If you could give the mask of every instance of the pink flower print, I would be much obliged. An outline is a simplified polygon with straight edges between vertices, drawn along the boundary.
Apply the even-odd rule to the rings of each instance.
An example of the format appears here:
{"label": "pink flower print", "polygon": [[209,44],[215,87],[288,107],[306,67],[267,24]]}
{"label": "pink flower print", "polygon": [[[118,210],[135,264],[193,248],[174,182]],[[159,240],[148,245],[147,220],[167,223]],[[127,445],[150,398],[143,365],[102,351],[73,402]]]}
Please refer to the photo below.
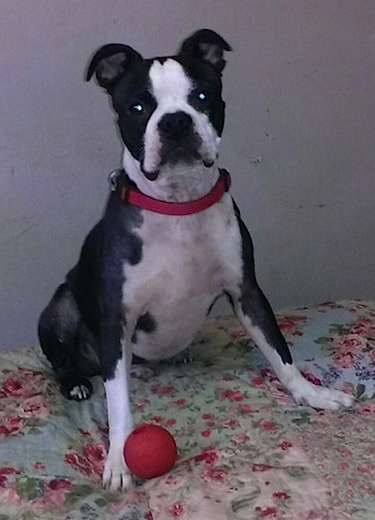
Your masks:
{"label": "pink flower print", "polygon": [[37,396],[38,397],[34,397],[26,399],[18,406],[17,410],[20,417],[27,418],[33,418],[31,417],[40,418],[45,418],[49,413],[49,408],[48,404],[44,400]]}
{"label": "pink flower print", "polygon": [[335,344],[338,348],[351,351],[354,350],[362,349],[366,347],[367,343],[366,339],[361,336],[357,334],[349,334],[344,336],[340,336],[336,339]]}
{"label": "pink flower print", "polygon": [[264,508],[260,508],[262,507],[258,506],[254,508],[256,509],[255,510],[258,514],[260,518],[272,517],[276,517],[277,513],[277,508],[271,506]]}
{"label": "pink flower print", "polygon": [[262,377],[260,376],[256,376],[252,378],[250,382],[252,386],[262,386],[264,385],[264,381]]}
{"label": "pink flower print", "polygon": [[366,473],[370,472],[374,470],[374,466],[371,462],[367,461],[366,461],[361,464],[361,465],[357,467],[357,470],[362,473]]}
{"label": "pink flower print", "polygon": [[208,468],[202,472],[201,477],[205,482],[213,481],[218,482],[222,482],[227,478],[228,474],[226,470],[218,468]]}
{"label": "pink flower print", "polygon": [[322,381],[313,374],[308,372],[302,372],[301,370],[302,375],[310,382],[318,386],[322,386]]}
{"label": "pink flower print", "polygon": [[182,398],[181,398],[179,399],[178,399],[172,402],[174,403],[172,404],[176,404],[178,406],[183,406],[187,403],[186,399]]}
{"label": "pink flower print", "polygon": [[169,512],[173,517],[181,517],[184,513],[184,508],[183,504],[179,503],[175,503],[170,507]]}
{"label": "pink flower print", "polygon": [[70,454],[66,454],[64,458],[66,462],[70,465],[77,471],[82,474],[88,475],[92,473],[92,469],[91,466],[85,457],[82,456],[77,453],[68,453]]}
{"label": "pink flower print", "polygon": [[248,434],[245,432],[241,432],[232,438],[232,442],[236,444],[240,444],[244,442],[248,439]]}
{"label": "pink flower print", "polygon": [[233,429],[237,427],[238,425],[238,424],[237,420],[233,419],[229,419],[225,421],[224,424],[226,426]]}
{"label": "pink flower print", "polygon": [[367,329],[366,329],[365,325],[361,324],[356,324],[358,325],[354,325],[350,330],[350,332],[351,334],[362,335],[366,332]]}
{"label": "pink flower print", "polygon": [[286,500],[290,498],[290,495],[288,493],[284,492],[274,492],[272,496],[277,499],[282,500]]}
{"label": "pink flower print", "polygon": [[280,317],[282,318],[278,318],[277,321],[279,328],[283,330],[288,330],[293,329],[295,325],[295,319],[294,321],[293,317]]}
{"label": "pink flower print", "polygon": [[294,445],[291,442],[287,441],[282,441],[279,445],[280,448],[284,451],[285,451],[292,447]]}
{"label": "pink flower print", "polygon": [[351,352],[347,352],[343,351],[345,352],[340,352],[336,354],[333,358],[334,362],[338,365],[343,368],[348,368],[352,366],[353,366],[355,359],[354,355]]}
{"label": "pink flower print", "polygon": [[252,471],[255,472],[264,472],[269,470],[273,468],[274,467],[268,464],[258,463],[252,465]]}
{"label": "pink flower print", "polygon": [[211,449],[208,449],[197,455],[192,459],[196,462],[198,462],[203,461],[208,464],[213,464],[217,461],[218,457],[218,456],[217,452]]}
{"label": "pink flower print", "polygon": [[69,480],[61,478],[59,479],[55,479],[51,480],[48,484],[49,489],[56,491],[56,490],[63,489],[67,489],[71,487],[73,485],[72,484]]}
{"label": "pink flower print", "polygon": [[87,460],[90,464],[94,473],[101,475],[103,471],[106,454],[106,451],[103,443],[97,443],[95,444],[88,444],[83,447],[83,454]]}
{"label": "pink flower print", "polygon": [[159,393],[162,395],[167,395],[171,393],[172,391],[172,387],[164,385],[165,386],[163,386],[159,389]]}
{"label": "pink flower print", "polygon": [[360,404],[360,406],[358,408],[359,413],[363,415],[375,414],[375,402],[373,402],[369,401],[362,404]]}
{"label": "pink flower print", "polygon": [[0,469],[0,487],[5,487],[5,486],[7,483],[7,478],[9,475],[13,475],[21,473],[14,468],[12,467],[3,467],[1,468]]}
{"label": "pink flower print", "polygon": [[241,391],[237,390],[233,390],[227,389],[229,390],[222,390],[220,393],[220,398],[223,399],[230,399],[228,400],[239,402],[243,400],[243,395]]}
{"label": "pink flower print", "polygon": [[20,432],[23,428],[24,424],[23,420],[18,416],[12,416],[10,417],[5,417],[3,420],[2,424],[0,426],[0,434],[7,435],[14,435]]}
{"label": "pink flower print", "polygon": [[263,430],[268,431],[276,429],[276,423],[272,421],[268,420],[263,420],[259,422],[260,426]]}
{"label": "pink flower print", "polygon": [[245,415],[253,412],[253,407],[247,404],[246,404],[241,407],[240,412],[243,415]]}
{"label": "pink flower print", "polygon": [[209,451],[205,453],[204,460],[207,464],[213,464],[218,460],[218,456],[217,452],[213,451]]}

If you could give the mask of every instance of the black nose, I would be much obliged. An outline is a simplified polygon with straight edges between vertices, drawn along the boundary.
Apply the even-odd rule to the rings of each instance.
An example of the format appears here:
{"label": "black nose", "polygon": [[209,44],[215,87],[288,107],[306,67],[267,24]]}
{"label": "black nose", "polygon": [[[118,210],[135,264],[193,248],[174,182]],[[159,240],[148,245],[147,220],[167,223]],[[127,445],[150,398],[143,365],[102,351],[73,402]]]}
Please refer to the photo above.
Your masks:
{"label": "black nose", "polygon": [[170,139],[174,139],[186,137],[190,132],[192,128],[193,122],[191,116],[186,113],[182,111],[177,111],[179,112],[169,113],[164,115],[158,123],[158,127],[161,133],[166,137]]}

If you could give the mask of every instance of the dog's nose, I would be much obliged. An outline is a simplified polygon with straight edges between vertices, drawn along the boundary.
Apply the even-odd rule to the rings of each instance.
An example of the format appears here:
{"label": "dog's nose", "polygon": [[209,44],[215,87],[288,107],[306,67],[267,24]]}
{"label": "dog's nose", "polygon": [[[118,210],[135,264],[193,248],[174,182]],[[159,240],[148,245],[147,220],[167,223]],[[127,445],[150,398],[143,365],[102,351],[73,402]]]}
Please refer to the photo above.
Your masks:
{"label": "dog's nose", "polygon": [[181,138],[186,137],[190,133],[193,123],[192,117],[188,114],[182,111],[177,111],[179,112],[169,113],[164,115],[159,122],[158,125],[160,132],[166,137],[170,139]]}

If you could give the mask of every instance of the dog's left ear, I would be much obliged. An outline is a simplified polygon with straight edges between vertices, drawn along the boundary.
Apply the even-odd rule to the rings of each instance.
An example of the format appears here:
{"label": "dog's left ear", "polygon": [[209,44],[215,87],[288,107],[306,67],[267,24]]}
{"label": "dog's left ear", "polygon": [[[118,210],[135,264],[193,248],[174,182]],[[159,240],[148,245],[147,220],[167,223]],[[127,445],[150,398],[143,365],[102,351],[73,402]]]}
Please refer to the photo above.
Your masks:
{"label": "dog's left ear", "polygon": [[220,73],[221,73],[225,66],[225,60],[223,59],[224,51],[230,51],[232,50],[229,44],[217,33],[209,29],[200,29],[183,42],[178,53],[179,56],[184,55],[190,55],[203,61],[209,63]]}

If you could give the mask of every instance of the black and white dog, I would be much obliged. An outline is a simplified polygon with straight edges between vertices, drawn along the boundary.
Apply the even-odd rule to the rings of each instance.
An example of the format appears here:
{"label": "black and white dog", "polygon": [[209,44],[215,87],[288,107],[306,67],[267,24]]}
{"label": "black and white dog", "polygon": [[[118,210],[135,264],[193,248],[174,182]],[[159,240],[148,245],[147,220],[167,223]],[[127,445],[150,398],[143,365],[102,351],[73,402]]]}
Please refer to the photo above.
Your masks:
{"label": "black and white dog", "polygon": [[203,29],[186,39],[176,56],[145,59],[130,46],[119,44],[105,45],[96,52],[89,65],[87,81],[95,74],[97,81],[108,93],[118,117],[118,125],[124,144],[123,168],[114,179],[114,184],[103,219],[96,225],[85,240],[78,263],[69,273],[40,317],[39,334],[42,349],[52,365],[63,394],[70,399],[87,399],[93,390],[87,377],[101,373],[104,379],[108,415],[110,444],[102,482],[112,489],[127,488],[132,482],[122,454],[124,442],[133,427],[129,398],[129,374],[133,354],[145,360],[165,359],[186,348],[195,337],[215,299],[221,295],[226,295],[241,323],[267,358],[280,380],[298,402],[304,402],[314,407],[334,410],[352,404],[352,397],[335,390],[315,386],[306,380],[293,363],[289,349],[277,325],[272,311],[255,278],[252,240],[228,191],[229,176],[215,164],[224,123],[225,104],[221,96],[221,74],[225,64],[223,55],[231,46],[214,31]]}

